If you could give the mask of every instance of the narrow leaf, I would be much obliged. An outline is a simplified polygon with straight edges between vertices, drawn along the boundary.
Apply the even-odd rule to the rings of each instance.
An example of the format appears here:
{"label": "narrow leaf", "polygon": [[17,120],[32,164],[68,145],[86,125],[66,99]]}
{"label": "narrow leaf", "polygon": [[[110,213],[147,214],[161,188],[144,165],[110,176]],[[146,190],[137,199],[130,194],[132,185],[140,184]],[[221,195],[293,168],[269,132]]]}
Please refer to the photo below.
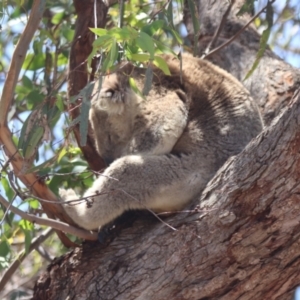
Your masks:
{"label": "narrow leaf", "polygon": [[173,2],[174,1],[170,0],[170,2],[169,2],[166,14],[168,22],[169,23],[171,28],[175,28],[174,27],[173,19],[174,21],[173,14]]}
{"label": "narrow leaf", "polygon": [[246,0],[245,2],[237,13],[237,14],[235,15],[240,16],[246,13],[251,13],[253,11],[254,7],[254,2],[258,0]]}
{"label": "narrow leaf", "polygon": [[11,187],[9,183],[9,182],[6,177],[2,176],[1,175],[1,179],[0,182],[2,186],[3,187],[7,198],[11,201],[14,195],[14,192]]}
{"label": "narrow leaf", "polygon": [[187,0],[191,15],[192,19],[193,26],[194,32],[194,55],[198,54],[197,53],[198,36],[200,31],[200,27],[198,19],[198,16],[195,5],[193,0]]}
{"label": "narrow leaf", "polygon": [[108,31],[106,29],[102,28],[89,28],[90,30],[91,31],[97,35],[100,36],[107,35]]}
{"label": "narrow leaf", "polygon": [[263,32],[260,39],[260,47],[257,53],[256,58],[250,70],[246,75],[244,79],[245,80],[249,78],[253,73],[259,64],[260,61],[263,56],[266,49],[268,45],[267,43],[271,33],[271,31],[273,24],[273,19],[274,13],[273,8],[271,2],[268,2],[266,14],[266,18],[268,26]]}
{"label": "narrow leaf", "polygon": [[132,90],[138,95],[143,98],[144,98],[144,96],[138,88],[135,81],[131,76],[129,79],[129,84]]}
{"label": "narrow leaf", "polygon": [[146,25],[141,28],[141,31],[147,34],[151,37],[160,29],[162,29],[165,23],[163,20],[156,20],[151,23]]}
{"label": "narrow leaf", "polygon": [[25,253],[28,253],[29,251],[30,246],[31,244],[32,238],[31,231],[23,229],[23,230],[25,237],[25,242],[24,240],[25,244],[24,242],[25,246]]}
{"label": "narrow leaf", "polygon": [[164,74],[169,75],[171,75],[170,72],[169,68],[166,62],[163,58],[159,56],[155,56],[154,60],[153,62],[155,66],[156,66],[164,72]]}
{"label": "narrow leaf", "polygon": [[148,68],[146,70],[145,77],[145,81],[143,89],[143,95],[148,95],[149,91],[151,90],[153,75],[153,70],[150,64],[149,64]]}
{"label": "narrow leaf", "polygon": [[82,98],[82,102],[80,116],[80,123],[79,127],[80,135],[80,142],[81,146],[85,146],[86,145],[88,129],[88,121],[90,105],[90,97],[92,93],[94,85],[94,83],[89,83],[88,85]]}
{"label": "narrow leaf", "polygon": [[155,49],[153,39],[147,34],[143,32],[140,32],[139,35],[136,40],[137,45],[144,51],[145,51],[149,52],[151,61],[154,57]]}
{"label": "narrow leaf", "polygon": [[134,53],[136,54],[132,54],[128,55],[128,58],[131,60],[135,61],[144,62],[149,61],[150,57],[150,55],[146,53]]}

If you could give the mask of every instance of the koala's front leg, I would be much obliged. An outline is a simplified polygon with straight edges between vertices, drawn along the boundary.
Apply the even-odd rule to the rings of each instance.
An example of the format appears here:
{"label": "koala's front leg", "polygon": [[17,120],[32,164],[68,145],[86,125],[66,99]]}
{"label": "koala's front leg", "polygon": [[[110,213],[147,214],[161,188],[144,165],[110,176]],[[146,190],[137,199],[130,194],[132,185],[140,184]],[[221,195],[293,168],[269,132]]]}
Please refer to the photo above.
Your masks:
{"label": "koala's front leg", "polygon": [[[89,199],[88,205],[84,200],[77,204],[67,205],[64,208],[69,216],[81,227],[90,230],[97,229],[113,220],[127,210],[134,209],[150,209],[157,212],[177,210],[182,208],[189,201],[203,188],[208,180],[205,174],[198,171],[203,166],[195,164],[195,159],[184,155],[182,159],[173,155],[149,156],[131,155],[117,160],[96,180],[91,188],[87,190],[83,197]],[[74,200],[75,194],[69,191],[60,191],[60,196],[66,200]]]}

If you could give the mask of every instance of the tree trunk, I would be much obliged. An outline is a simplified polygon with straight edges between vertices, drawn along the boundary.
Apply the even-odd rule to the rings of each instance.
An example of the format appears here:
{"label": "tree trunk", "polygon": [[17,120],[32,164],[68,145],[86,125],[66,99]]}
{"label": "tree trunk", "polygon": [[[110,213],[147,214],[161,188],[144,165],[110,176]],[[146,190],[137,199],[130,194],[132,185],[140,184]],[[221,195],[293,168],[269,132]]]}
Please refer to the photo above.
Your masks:
{"label": "tree trunk", "polygon": [[[92,50],[92,44],[94,40],[94,35],[89,28],[97,27],[101,28],[105,27],[106,17],[108,9],[104,2],[104,1],[97,0],[95,5],[95,0],[75,0],[73,1],[76,11],[77,17],[75,27],[75,32],[73,41],[70,52],[69,62],[68,93],[69,97],[76,96],[86,85],[91,78],[93,81],[93,74],[89,77],[87,66],[87,59]],[[80,145],[80,137],[79,126],[78,124],[74,127],[73,131],[78,144],[85,158],[92,170],[99,171],[105,168],[105,164],[103,160],[96,151],[91,127],[89,126],[86,145]],[[70,105],[70,116],[74,119],[79,115],[80,111],[78,107],[78,100],[75,105],[73,104]],[[96,7],[97,25],[94,24],[94,12],[94,7]]]}
{"label": "tree trunk", "polygon": [[[291,299],[295,287],[300,284],[300,187],[298,183],[300,166],[300,92],[288,103],[300,82],[299,72],[283,62],[268,50],[262,60],[260,65],[246,84],[261,106],[267,123],[285,106],[283,113],[238,155],[228,160],[208,185],[200,199],[196,199],[190,210],[163,219],[177,230],[172,229],[148,214],[144,214],[134,224],[118,231],[118,235],[106,247],[96,243],[86,243],[54,261],[36,283],[34,299],[168,299]],[[225,48],[213,56],[212,59],[241,80],[250,68],[258,49],[259,38],[255,30],[250,28],[235,40],[234,44]],[[199,49],[211,38],[215,31],[227,1],[199,1],[198,7],[201,31]],[[227,39],[245,23],[247,16],[237,20],[234,7],[221,34],[221,41]],[[185,19],[191,34],[190,18],[186,12]]]}
{"label": "tree trunk", "polygon": [[[245,30],[234,41],[224,48],[208,58],[210,60],[223,68],[243,82],[261,108],[267,126],[271,121],[288,102],[291,98],[295,90],[300,84],[300,72],[283,61],[271,51],[267,50],[261,60],[257,68],[249,79],[243,81],[246,75],[251,68],[255,60],[259,47],[259,41],[260,37],[254,26],[250,26]],[[199,15],[200,29],[199,42],[197,46],[197,53],[201,56],[212,38],[228,6],[230,1],[196,0]],[[219,46],[235,35],[247,22],[251,17],[247,15],[237,18],[236,15],[245,0],[235,0],[232,8],[228,16],[215,46]],[[194,32],[188,6],[186,5],[184,19],[188,32],[188,37],[192,44],[194,39]]]}

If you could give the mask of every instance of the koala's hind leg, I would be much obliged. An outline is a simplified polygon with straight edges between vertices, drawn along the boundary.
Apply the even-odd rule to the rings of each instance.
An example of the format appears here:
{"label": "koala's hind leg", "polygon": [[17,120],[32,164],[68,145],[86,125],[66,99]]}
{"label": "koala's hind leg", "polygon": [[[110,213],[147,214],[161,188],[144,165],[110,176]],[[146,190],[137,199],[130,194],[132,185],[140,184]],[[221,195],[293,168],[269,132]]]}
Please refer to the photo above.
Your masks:
{"label": "koala's hind leg", "polygon": [[[127,210],[134,209],[150,209],[157,212],[177,210],[182,208],[186,204],[198,193],[202,190],[209,179],[209,173],[201,163],[195,163],[196,159],[188,155],[180,157],[173,155],[150,156],[130,155],[117,160],[96,180],[91,188],[87,190],[84,196],[89,198],[88,206],[85,200],[76,205],[65,205],[64,208],[75,223],[84,228],[90,230],[96,229],[110,222]],[[60,190],[60,196],[65,200],[74,200],[74,198],[78,198],[72,190]],[[199,171],[203,166],[203,172]]]}

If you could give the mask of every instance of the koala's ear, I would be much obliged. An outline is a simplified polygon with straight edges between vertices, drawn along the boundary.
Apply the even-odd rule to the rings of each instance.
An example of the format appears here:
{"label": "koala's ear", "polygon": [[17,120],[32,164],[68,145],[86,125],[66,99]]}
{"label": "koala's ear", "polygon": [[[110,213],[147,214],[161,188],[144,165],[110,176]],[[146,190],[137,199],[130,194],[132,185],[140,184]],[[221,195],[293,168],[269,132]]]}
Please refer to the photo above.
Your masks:
{"label": "koala's ear", "polygon": [[181,100],[185,103],[189,102],[188,101],[188,99],[186,93],[183,91],[178,89],[178,90],[175,91],[175,92]]}

